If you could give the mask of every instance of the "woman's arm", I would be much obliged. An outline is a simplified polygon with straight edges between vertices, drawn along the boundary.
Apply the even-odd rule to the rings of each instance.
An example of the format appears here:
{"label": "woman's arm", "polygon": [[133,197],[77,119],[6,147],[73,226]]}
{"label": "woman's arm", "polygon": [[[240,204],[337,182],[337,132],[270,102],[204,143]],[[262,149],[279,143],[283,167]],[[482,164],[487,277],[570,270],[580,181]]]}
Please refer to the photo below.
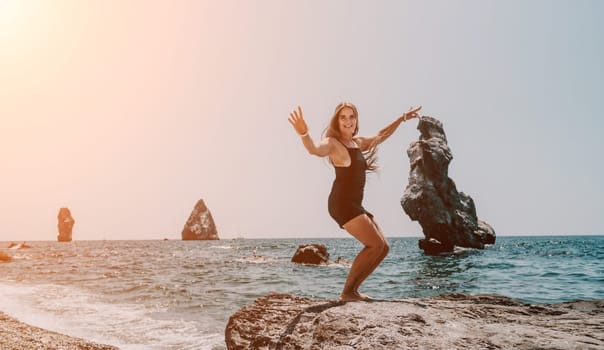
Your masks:
{"label": "woman's arm", "polygon": [[309,130],[307,125],[303,118],[302,111],[299,105],[297,109],[290,113],[289,121],[301,138],[303,144],[309,153],[320,157],[324,157],[329,155],[330,149],[330,141],[328,137],[316,144],[312,139],[309,134]]}
{"label": "woman's arm", "polygon": [[302,139],[303,144],[310,154],[320,157],[324,157],[329,155],[330,151],[330,147],[331,143],[329,142],[329,138],[326,138],[315,144],[310,135],[305,135]]}
{"label": "woman's arm", "polygon": [[398,118],[393,122],[378,132],[378,134],[372,137],[361,137],[357,138],[361,141],[360,147],[362,150],[366,150],[383,142],[395,132],[401,123],[410,119],[415,118],[419,116],[417,112],[422,108],[420,106],[416,108],[411,107],[408,111]]}

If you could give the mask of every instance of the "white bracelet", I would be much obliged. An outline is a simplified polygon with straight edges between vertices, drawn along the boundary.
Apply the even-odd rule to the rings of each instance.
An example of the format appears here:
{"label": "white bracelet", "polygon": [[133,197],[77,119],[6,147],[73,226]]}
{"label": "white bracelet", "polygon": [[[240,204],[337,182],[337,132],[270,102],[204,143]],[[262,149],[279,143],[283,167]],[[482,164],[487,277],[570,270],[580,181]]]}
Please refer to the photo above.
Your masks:
{"label": "white bracelet", "polygon": [[309,133],[307,129],[307,132],[298,136],[302,137],[300,138],[306,137]]}

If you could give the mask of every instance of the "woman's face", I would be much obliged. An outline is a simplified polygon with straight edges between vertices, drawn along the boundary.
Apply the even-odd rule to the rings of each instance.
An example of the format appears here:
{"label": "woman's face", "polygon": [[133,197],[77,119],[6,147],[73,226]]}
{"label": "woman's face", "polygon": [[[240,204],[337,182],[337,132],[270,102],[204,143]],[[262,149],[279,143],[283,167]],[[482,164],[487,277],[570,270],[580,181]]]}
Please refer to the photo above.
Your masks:
{"label": "woman's face", "polygon": [[357,120],[351,107],[343,107],[338,114],[339,130],[342,136],[352,137],[356,129],[357,124]]}

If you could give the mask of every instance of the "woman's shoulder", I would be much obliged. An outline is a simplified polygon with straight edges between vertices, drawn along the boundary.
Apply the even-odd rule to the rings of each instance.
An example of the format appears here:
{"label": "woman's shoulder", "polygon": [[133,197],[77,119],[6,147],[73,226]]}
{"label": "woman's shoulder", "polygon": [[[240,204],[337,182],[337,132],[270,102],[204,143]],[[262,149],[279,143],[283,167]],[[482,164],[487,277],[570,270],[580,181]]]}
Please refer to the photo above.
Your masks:
{"label": "woman's shoulder", "polygon": [[319,141],[319,145],[327,147],[327,149],[331,152],[334,148],[333,146],[336,142],[337,144],[337,139],[333,137],[326,136]]}
{"label": "woman's shoulder", "polygon": [[359,136],[355,136],[353,139],[357,144],[361,150],[365,149],[370,141],[369,140],[367,137]]}
{"label": "woman's shoulder", "polygon": [[338,143],[338,142],[337,138],[331,136],[327,136],[321,141],[323,142],[330,145],[330,146],[334,144],[334,143]]}

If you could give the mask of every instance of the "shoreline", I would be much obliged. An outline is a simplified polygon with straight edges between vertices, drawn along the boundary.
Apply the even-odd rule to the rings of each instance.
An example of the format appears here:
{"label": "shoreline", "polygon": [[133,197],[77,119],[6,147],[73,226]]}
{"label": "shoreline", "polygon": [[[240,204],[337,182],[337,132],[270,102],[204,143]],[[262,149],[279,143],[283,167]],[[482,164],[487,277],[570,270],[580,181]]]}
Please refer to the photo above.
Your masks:
{"label": "shoreline", "polygon": [[[244,329],[262,327],[267,334],[253,334],[265,340],[274,336],[269,330],[276,327],[282,330],[297,313],[298,318],[313,308],[312,313],[321,313],[330,308],[346,306],[355,310],[346,312],[336,318],[362,314],[361,309],[365,311],[386,304],[393,304],[385,309],[369,313],[379,315],[371,319],[367,315],[362,323],[376,323],[369,328],[383,328],[390,334],[395,323],[383,321],[392,318],[387,313],[393,310],[398,311],[396,317],[401,317],[408,313],[416,322],[419,314],[428,319],[426,312],[441,314],[451,310],[455,311],[436,324],[458,323],[455,328],[474,328],[472,335],[474,341],[490,343],[492,336],[503,339],[512,333],[524,339],[513,344],[513,346],[532,344],[527,340],[539,334],[542,340],[561,349],[571,349],[582,348],[579,343],[590,349],[602,349],[604,338],[599,338],[596,333],[590,334],[588,329],[601,321],[604,300],[583,300],[550,304],[526,304],[504,296],[494,295],[483,295],[447,294],[429,298],[414,298],[395,300],[378,300],[371,302],[357,302],[349,303],[326,299],[311,299],[284,294],[270,294],[259,298],[253,303],[243,307],[231,315],[225,331],[225,342],[228,349],[240,349],[242,344],[237,342],[249,337],[239,334],[234,338],[239,340],[234,342],[232,336],[233,320],[239,318],[239,322],[248,323],[247,317],[240,314],[250,308],[254,309],[253,324],[248,324]],[[4,350],[52,349],[71,350],[121,350],[116,346],[99,343],[45,329],[25,323],[0,311],[0,347]],[[447,329],[440,326],[430,332],[425,329],[430,322],[421,319],[420,328],[413,324],[413,331],[417,333],[412,339],[414,343],[421,342],[431,345],[432,333],[446,333]],[[488,335],[478,336],[475,331],[492,326],[497,323],[497,329],[492,329]],[[534,324],[538,316],[553,318],[544,324]],[[470,342],[454,349],[471,348],[476,344]],[[302,333],[294,336],[304,343]],[[488,314],[498,319],[496,321],[486,319]],[[366,334],[367,340],[374,345],[370,340],[374,336]],[[509,345],[507,341],[497,345],[505,347]],[[285,319],[279,313],[291,314]],[[583,335],[574,336],[581,328]],[[269,310],[270,317],[261,316]],[[478,321],[479,327],[473,326],[474,321]],[[277,307],[266,305],[276,302]],[[513,321],[504,316],[509,313]],[[510,323],[514,329],[509,334]],[[553,332],[560,333],[555,336],[548,334]],[[414,306],[419,306],[412,310],[406,309]],[[455,340],[459,340],[459,335],[455,335]],[[328,339],[334,335],[329,333]],[[574,322],[574,327],[568,327]],[[561,319],[554,320],[562,315]]]}
{"label": "shoreline", "polygon": [[24,323],[0,311],[0,347],[5,350],[51,349],[72,350],[119,350],[119,348],[110,345],[100,344],[80,338],[70,336],[41,328]]}

